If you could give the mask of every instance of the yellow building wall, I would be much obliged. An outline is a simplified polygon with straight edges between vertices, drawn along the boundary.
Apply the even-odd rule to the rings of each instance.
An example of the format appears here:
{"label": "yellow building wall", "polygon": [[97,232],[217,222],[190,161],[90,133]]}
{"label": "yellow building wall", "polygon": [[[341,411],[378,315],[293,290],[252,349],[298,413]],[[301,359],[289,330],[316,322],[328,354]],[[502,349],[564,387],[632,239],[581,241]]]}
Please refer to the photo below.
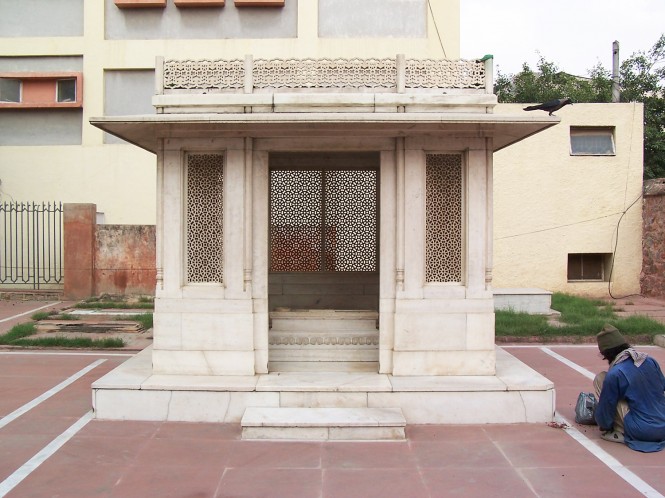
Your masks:
{"label": "yellow building wall", "polygon": [[[494,288],[533,287],[594,297],[623,296],[640,292],[639,277],[642,261],[642,205],[641,201],[643,161],[643,106],[639,103],[620,104],[575,104],[555,112],[561,119],[560,124],[495,153],[494,158]],[[570,151],[570,125],[615,127],[615,156],[571,156]],[[567,282],[567,257],[568,253],[614,253],[614,267],[610,282]],[[494,113],[513,114],[523,112],[520,104],[499,104]]]}
{"label": "yellow building wall", "polygon": [[430,0],[431,10],[427,5],[427,38],[350,38],[318,39],[318,0],[298,0],[298,38],[260,39],[150,40],[105,40],[104,0],[85,1],[84,16],[84,35],[80,37],[0,38],[0,53],[4,56],[83,56],[83,119],[82,146],[30,146],[0,147],[0,201],[34,201],[95,202],[99,212],[104,212],[106,224],[155,224],[155,156],[130,145],[103,145],[103,132],[89,124],[90,117],[104,116],[104,69],[154,69],[156,56],[175,59],[193,58],[232,59],[251,54],[258,58],[280,58],[335,57],[350,58],[393,57],[400,52],[415,58],[444,58],[444,50],[448,59],[459,59],[459,0]]}
{"label": "yellow building wall", "polygon": [[[557,112],[563,121],[556,126],[494,154],[494,287],[534,287],[594,296],[621,295],[639,292],[639,274],[641,266],[641,204],[639,200],[622,215],[642,191],[642,106],[638,104],[574,104]],[[0,38],[0,53],[8,57],[83,55],[84,90],[82,144],[63,146],[22,146],[0,147],[0,201],[52,201],[96,203],[107,224],[155,224],[155,157],[133,145],[103,144],[103,133],[87,123],[90,118],[104,115],[104,69],[153,69],[156,55],[171,58],[240,58],[249,53],[258,58],[309,57],[394,57],[398,52],[416,58],[459,58],[459,0],[432,0],[427,13],[427,38],[318,38],[318,1],[299,0],[297,38],[186,40],[104,40],[104,1],[85,2],[83,37],[62,37]],[[569,125],[616,126],[616,157],[569,156]],[[567,253],[613,253],[620,218],[612,285],[605,282],[566,282]],[[522,106],[503,104],[496,107],[495,113],[520,113]]]}

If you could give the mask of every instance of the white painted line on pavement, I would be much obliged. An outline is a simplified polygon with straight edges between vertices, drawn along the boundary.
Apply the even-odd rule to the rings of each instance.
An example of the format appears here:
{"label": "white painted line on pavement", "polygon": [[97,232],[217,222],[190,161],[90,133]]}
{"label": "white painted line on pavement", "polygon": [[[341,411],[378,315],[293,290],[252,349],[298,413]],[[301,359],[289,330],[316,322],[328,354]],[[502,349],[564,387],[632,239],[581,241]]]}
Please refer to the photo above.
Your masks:
{"label": "white painted line on pavement", "polygon": [[570,424],[564,417],[557,415],[555,420],[559,423],[565,424],[564,430],[569,435],[630,485],[643,495],[652,498],[665,498],[661,493],[652,487],[638,476],[627,468],[611,455],[591,440]]}
{"label": "white painted line on pavement", "polygon": [[26,315],[31,314],[42,309],[57,305],[61,303],[61,301],[57,301],[28,311],[11,316],[6,318],[0,319],[0,323],[15,319]]}
{"label": "white painted line on pavement", "polygon": [[4,497],[66,443],[88,423],[93,417],[92,411],[90,411],[52,441],[18,469],[0,483],[0,498]]}
{"label": "white painted line on pavement", "polygon": [[0,420],[0,429],[16,419],[41,403],[59,392],[105,361],[107,359],[99,359],[89,365],[41,395],[17,409]]}
{"label": "white painted line on pavement", "polygon": [[547,347],[541,347],[540,349],[547,354],[558,360],[573,369],[580,373],[586,377],[592,380],[594,379],[596,374],[582,367],[553,351]]}

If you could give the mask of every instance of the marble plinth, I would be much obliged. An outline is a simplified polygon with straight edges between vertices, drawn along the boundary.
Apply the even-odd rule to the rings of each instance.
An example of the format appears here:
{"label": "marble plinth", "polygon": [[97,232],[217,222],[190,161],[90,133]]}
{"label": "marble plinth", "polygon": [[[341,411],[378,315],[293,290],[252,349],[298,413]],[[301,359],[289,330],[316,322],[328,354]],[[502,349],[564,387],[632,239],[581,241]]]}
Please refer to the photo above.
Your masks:
{"label": "marble plinth", "polygon": [[95,417],[100,419],[239,423],[248,407],[274,408],[283,407],[306,408],[400,408],[407,423],[420,424],[546,423],[554,420],[555,394],[553,383],[500,348],[496,349],[496,376],[419,376],[401,377],[383,374],[358,372],[309,372],[277,373],[248,376],[231,376],[153,375],[151,368],[151,351],[149,347],[92,384]]}

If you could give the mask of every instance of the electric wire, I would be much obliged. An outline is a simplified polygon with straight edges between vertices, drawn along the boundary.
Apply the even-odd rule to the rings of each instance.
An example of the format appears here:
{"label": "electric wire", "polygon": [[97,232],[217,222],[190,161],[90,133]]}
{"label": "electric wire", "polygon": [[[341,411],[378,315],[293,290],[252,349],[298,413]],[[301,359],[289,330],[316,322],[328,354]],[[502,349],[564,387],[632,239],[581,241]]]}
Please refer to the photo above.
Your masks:
{"label": "electric wire", "polygon": [[444,58],[448,58],[444,47],[435,17],[433,11],[432,6],[430,0],[427,0],[428,5],[429,9],[439,41],[441,47],[444,55]]}
{"label": "electric wire", "polygon": [[534,234],[568,227],[591,222],[606,218],[612,217],[621,214],[618,212],[609,214],[579,221],[540,229],[536,230],[509,235],[495,238],[495,240],[500,240],[512,238]]}

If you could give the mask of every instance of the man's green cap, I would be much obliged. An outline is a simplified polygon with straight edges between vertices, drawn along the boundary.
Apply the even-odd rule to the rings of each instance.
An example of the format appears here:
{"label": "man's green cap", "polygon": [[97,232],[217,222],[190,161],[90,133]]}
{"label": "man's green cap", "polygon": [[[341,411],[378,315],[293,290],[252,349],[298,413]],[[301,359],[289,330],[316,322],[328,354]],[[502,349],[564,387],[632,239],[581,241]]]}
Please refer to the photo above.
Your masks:
{"label": "man's green cap", "polygon": [[619,346],[626,343],[626,341],[624,337],[617,328],[609,324],[605,324],[603,328],[600,333],[598,333],[596,337],[599,350],[602,352],[609,349]]}

